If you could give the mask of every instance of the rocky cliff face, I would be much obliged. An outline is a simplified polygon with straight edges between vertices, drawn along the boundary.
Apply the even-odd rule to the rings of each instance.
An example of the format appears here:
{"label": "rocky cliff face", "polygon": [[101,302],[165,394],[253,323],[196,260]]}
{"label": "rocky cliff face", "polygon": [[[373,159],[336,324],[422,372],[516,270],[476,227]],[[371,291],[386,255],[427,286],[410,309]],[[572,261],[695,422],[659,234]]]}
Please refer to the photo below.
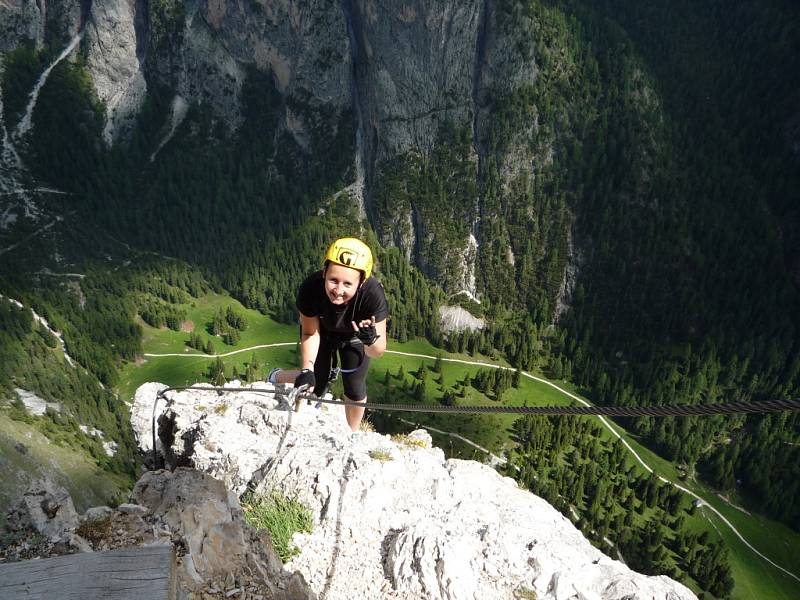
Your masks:
{"label": "rocky cliff face", "polygon": [[350,51],[344,14],[338,4],[318,1],[305,2],[293,1],[232,2],[224,0],[211,0],[207,2],[165,3],[172,8],[156,19],[151,6],[148,66],[162,84],[174,89],[187,100],[209,102],[230,128],[235,130],[241,122],[240,92],[247,68],[253,68],[270,73],[275,86],[285,99],[282,125],[295,139],[300,147],[306,148],[316,128],[335,127],[343,111],[350,110]]}
{"label": "rocky cliff face", "polygon": [[[497,234],[483,234],[483,223],[496,223],[500,211],[495,199],[485,199],[486,160],[499,167],[504,189],[540,158],[530,149],[537,121],[522,123],[499,151],[489,143],[496,108],[489,99],[507,97],[536,80],[535,57],[520,40],[529,35],[530,22],[499,17],[492,0],[386,2],[382,0],[344,0],[340,2],[285,0],[228,1],[126,0],[54,0],[47,2],[16,0],[0,5],[0,52],[13,49],[28,40],[63,48],[78,31],[83,31],[81,47],[96,95],[107,111],[103,135],[107,146],[129,139],[150,88],[173,95],[175,102],[208,107],[233,136],[243,123],[242,90],[250,71],[267,72],[282,99],[277,130],[263,133],[278,139],[286,133],[307,155],[333,138],[344,122],[356,132],[347,191],[385,243],[396,246],[451,293],[465,291],[474,296],[480,292],[475,270],[482,247]],[[420,197],[418,190],[392,188],[394,175],[406,182],[414,178],[444,180],[443,193]],[[463,143],[457,173],[434,156],[438,147],[444,154],[452,151],[453,137],[443,133],[443,128],[455,129]],[[518,251],[521,242],[507,235],[493,251],[502,257]],[[516,20],[525,27],[511,27]]]}
{"label": "rocky cliff face", "polygon": [[434,136],[442,122],[469,123],[471,118],[477,42],[482,19],[483,3],[479,0],[463,2],[421,0],[405,3],[378,0],[366,2],[349,1],[345,3],[354,40],[355,82],[367,147],[365,151],[371,165],[407,152],[429,152],[436,141]]}
{"label": "rocky cliff face", "polygon": [[[300,572],[320,598],[486,599],[534,596],[541,599],[589,598],[686,600],[696,597],[683,586],[665,577],[644,577],[600,553],[556,510],[488,467],[473,461],[446,460],[441,449],[432,448],[429,434],[419,430],[400,440],[372,433],[349,434],[340,406],[329,410],[303,406],[298,414],[287,409],[284,390],[264,384],[260,393],[242,392],[219,394],[213,390],[168,393],[168,402],[158,405],[159,449],[171,465],[187,464],[222,481],[237,494],[252,486],[261,491],[276,489],[310,507],[315,519],[313,533],[295,535],[294,542],[300,552],[286,567]],[[145,384],[137,392],[131,416],[142,448],[151,451],[153,403],[162,384]]]}
{"label": "rocky cliff face", "polygon": [[46,43],[51,43],[57,46],[66,46],[69,41],[85,24],[90,16],[91,0],[10,0],[0,4],[0,52],[5,52],[16,48],[23,43],[32,42],[38,49]]}

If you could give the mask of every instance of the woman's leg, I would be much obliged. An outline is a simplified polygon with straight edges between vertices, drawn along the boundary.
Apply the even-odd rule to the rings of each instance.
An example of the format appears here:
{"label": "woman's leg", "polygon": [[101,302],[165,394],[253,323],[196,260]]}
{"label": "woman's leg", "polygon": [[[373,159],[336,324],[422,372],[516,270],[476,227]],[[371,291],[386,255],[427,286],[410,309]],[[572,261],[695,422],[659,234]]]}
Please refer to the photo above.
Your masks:
{"label": "woman's leg", "polygon": [[318,396],[322,395],[327,385],[328,378],[331,370],[333,354],[335,350],[332,341],[323,336],[320,338],[320,345],[314,365],[315,382],[314,394]]}
{"label": "woman's leg", "polygon": [[[363,354],[363,346],[359,344],[345,345],[339,352],[342,368],[346,370],[358,368],[353,372],[343,374],[343,380],[345,396],[347,400],[355,402],[366,403],[367,397],[366,379],[370,359]],[[345,414],[348,424],[353,432],[358,431],[365,409],[352,406],[345,406]]]}

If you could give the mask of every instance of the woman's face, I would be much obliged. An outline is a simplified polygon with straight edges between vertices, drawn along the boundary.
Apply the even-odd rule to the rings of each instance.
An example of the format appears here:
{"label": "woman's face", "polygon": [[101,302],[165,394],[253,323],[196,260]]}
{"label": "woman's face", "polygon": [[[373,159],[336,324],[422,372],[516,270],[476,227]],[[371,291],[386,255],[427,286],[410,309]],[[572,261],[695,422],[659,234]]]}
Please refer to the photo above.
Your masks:
{"label": "woman's face", "polygon": [[358,270],[333,263],[329,263],[324,273],[324,280],[325,290],[329,300],[336,305],[341,305],[347,303],[355,294],[359,286],[361,273]]}

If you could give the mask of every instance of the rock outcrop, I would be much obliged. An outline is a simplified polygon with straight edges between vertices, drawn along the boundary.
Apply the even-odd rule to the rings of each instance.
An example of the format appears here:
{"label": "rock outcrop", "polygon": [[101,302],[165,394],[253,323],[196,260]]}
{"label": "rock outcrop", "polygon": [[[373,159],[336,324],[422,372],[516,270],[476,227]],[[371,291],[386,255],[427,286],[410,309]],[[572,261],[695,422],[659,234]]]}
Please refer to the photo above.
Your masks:
{"label": "rock outcrop", "polygon": [[[221,393],[212,390],[166,393],[168,401],[157,408],[160,449],[171,465],[187,464],[222,481],[236,494],[253,487],[258,492],[277,490],[310,508],[316,522],[312,533],[293,537],[299,552],[286,566],[303,574],[315,593],[327,598],[504,599],[527,593],[541,599],[593,598],[678,600],[696,598],[687,588],[667,578],[641,576],[592,547],[571,522],[538,497],[518,488],[514,481],[475,461],[446,460],[441,449],[432,448],[429,434],[420,430],[398,440],[374,433],[350,433],[340,408],[304,406],[296,413],[288,409],[285,390],[264,384],[258,391]],[[142,448],[150,448],[153,402],[163,385],[147,383],[138,390],[132,411],[134,426]]]}
{"label": "rock outcrop", "polygon": [[32,484],[17,504],[8,514],[7,527],[12,530],[29,529],[34,530],[52,542],[58,542],[63,533],[77,527],[79,523],[79,518],[71,498],[67,491],[63,488],[46,479],[42,479]]}
{"label": "rock outcrop", "polygon": [[218,480],[192,469],[178,469],[174,472],[162,471],[147,472],[134,487],[130,502],[114,508],[92,507],[79,517],[75,511],[69,493],[48,481],[36,482],[9,514],[4,545],[0,549],[0,562],[147,545],[172,545],[177,555],[177,583],[181,600],[208,600],[235,597],[253,600],[311,600],[315,598],[301,574],[285,571],[266,531],[257,531],[247,525],[238,499]]}

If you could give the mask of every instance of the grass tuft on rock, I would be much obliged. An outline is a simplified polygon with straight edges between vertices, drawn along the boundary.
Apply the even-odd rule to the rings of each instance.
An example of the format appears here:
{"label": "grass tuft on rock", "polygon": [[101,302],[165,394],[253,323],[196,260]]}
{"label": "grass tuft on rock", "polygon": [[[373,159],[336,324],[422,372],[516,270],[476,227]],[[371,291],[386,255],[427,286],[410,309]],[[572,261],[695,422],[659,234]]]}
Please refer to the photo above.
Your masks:
{"label": "grass tuft on rock", "polygon": [[94,546],[98,546],[102,541],[111,539],[112,535],[112,522],[110,517],[106,517],[98,519],[83,522],[76,530],[76,533],[88,541]]}
{"label": "grass tuft on rock", "polygon": [[427,443],[423,440],[418,438],[412,437],[406,434],[396,434],[391,437],[393,441],[398,444],[414,447],[426,448],[428,447]]}
{"label": "grass tuft on rock", "polygon": [[368,455],[373,459],[377,460],[381,462],[385,462],[393,460],[393,458],[390,451],[382,449],[373,449],[368,452]]}
{"label": "grass tuft on rock", "polygon": [[263,496],[248,495],[241,501],[247,523],[258,530],[265,529],[270,532],[274,548],[284,563],[300,552],[296,549],[290,546],[292,536],[297,532],[311,532],[313,525],[311,511],[296,500],[287,498],[277,491],[272,491]]}

